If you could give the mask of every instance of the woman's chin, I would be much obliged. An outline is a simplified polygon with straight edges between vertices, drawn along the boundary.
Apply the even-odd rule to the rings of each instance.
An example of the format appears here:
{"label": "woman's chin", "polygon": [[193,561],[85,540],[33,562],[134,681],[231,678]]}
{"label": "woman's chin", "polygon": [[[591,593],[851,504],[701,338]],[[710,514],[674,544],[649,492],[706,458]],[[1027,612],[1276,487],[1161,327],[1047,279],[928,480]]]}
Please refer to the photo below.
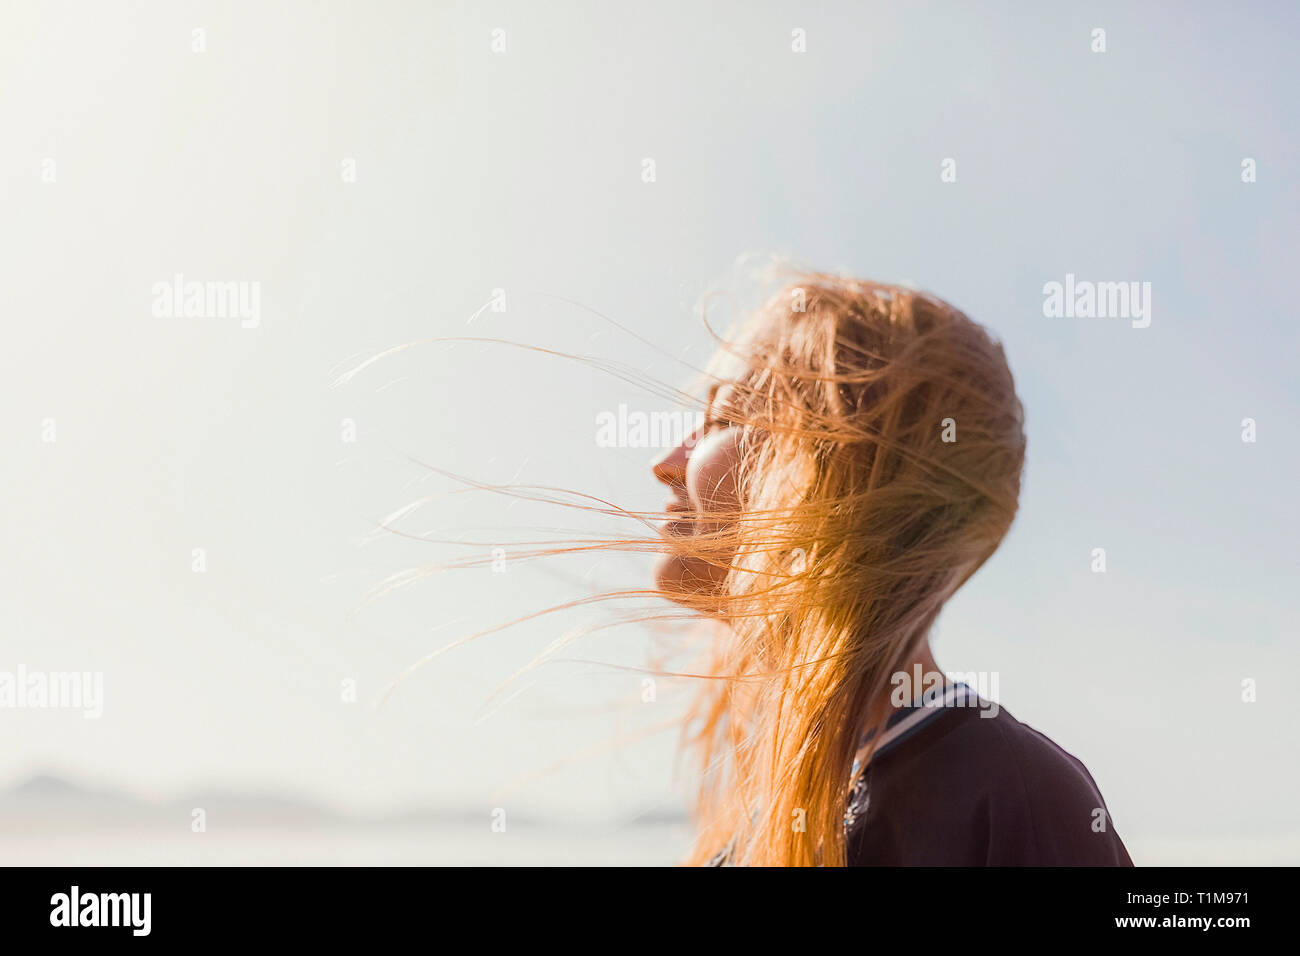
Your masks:
{"label": "woman's chin", "polygon": [[677,603],[695,610],[707,610],[714,603],[710,598],[719,591],[722,576],[717,568],[702,559],[668,554],[659,559],[655,567],[655,583],[662,596]]}
{"label": "woman's chin", "polygon": [[660,557],[656,563],[654,569],[655,587],[666,597],[675,601],[682,590],[682,559],[672,554]]}

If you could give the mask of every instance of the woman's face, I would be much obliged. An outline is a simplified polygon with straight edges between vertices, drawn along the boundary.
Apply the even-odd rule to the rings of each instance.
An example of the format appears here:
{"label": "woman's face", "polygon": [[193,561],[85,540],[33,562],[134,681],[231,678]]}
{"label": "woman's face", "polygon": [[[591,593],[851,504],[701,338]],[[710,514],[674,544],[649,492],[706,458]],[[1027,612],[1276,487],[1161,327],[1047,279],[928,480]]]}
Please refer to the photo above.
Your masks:
{"label": "woman's face", "polygon": [[[703,426],[686,437],[683,442],[653,463],[654,476],[670,489],[672,496],[664,509],[671,515],[660,527],[661,533],[670,540],[688,541],[699,536],[725,528],[727,516],[736,514],[740,506],[737,476],[743,430],[728,423],[717,411],[725,406],[726,386],[716,390],[710,402],[710,411]],[[726,565],[733,555],[721,545],[718,552],[703,554],[686,546],[678,553],[668,552],[659,562],[656,569],[656,581],[658,588],[671,594],[700,595],[716,591],[726,575]]]}

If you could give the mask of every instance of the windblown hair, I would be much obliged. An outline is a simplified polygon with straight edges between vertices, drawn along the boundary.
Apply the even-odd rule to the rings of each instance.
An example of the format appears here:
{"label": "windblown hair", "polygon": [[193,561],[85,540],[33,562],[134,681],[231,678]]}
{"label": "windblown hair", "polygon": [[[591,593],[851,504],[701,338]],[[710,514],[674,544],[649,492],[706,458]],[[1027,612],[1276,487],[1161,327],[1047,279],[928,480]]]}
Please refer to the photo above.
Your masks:
{"label": "windblown hair", "polygon": [[[727,338],[706,376],[712,383],[705,427],[739,427],[738,508],[733,513],[669,517],[677,523],[699,521],[696,534],[591,539],[512,551],[520,559],[596,551],[658,552],[713,566],[709,587],[671,592],[640,587],[576,600],[509,622],[607,600],[663,596],[688,609],[673,615],[638,615],[634,620],[681,620],[681,613],[716,621],[723,633],[711,647],[684,730],[685,749],[697,760],[701,780],[695,845],[688,862],[701,865],[721,855],[737,865],[844,865],[846,857],[845,819],[855,755],[863,735],[887,721],[890,679],[921,645],[946,600],[995,552],[1016,515],[1025,447],[1023,411],[1002,349],[981,326],[936,297],[900,287],[818,273],[798,273]],[[595,498],[533,487],[490,486],[441,472],[479,489],[645,522],[666,516],[627,511]],[[398,576],[398,585],[432,571],[485,564],[481,557]],[[507,624],[468,636],[422,659],[418,664]],[[625,369],[607,363],[603,369],[636,384],[646,384]],[[531,346],[519,347],[584,362],[591,360]],[[345,382],[380,355],[342,377]]]}
{"label": "windblown hair", "polygon": [[688,725],[688,739],[704,780],[697,809],[698,837],[689,863],[705,863],[725,848],[728,861],[741,865],[844,865],[844,821],[854,758],[864,731],[884,725],[891,678],[923,641],[944,603],[996,550],[1016,515],[1025,444],[1022,408],[1002,349],[983,328],[940,299],[903,288],[821,274],[800,275],[751,317],[737,344],[725,344],[720,357],[743,368],[709,410],[709,422],[743,428],[738,476],[741,507],[715,526],[671,544],[687,557],[726,568],[721,586],[696,604],[727,625],[727,638],[717,643]]}

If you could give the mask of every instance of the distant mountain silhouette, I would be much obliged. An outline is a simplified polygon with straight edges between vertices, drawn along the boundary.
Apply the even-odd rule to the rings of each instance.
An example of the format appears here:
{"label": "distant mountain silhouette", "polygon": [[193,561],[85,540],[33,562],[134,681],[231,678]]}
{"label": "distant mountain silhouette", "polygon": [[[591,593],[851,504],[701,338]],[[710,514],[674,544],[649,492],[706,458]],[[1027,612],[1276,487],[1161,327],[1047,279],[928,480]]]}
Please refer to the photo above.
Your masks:
{"label": "distant mountain silhouette", "polygon": [[[189,826],[193,809],[202,808],[207,814],[209,827],[219,821],[225,826],[292,828],[377,828],[411,826],[485,826],[489,815],[482,810],[415,807],[386,813],[344,814],[306,799],[276,791],[197,790],[179,798],[153,802],[124,791],[87,787],[51,773],[39,773],[0,793],[0,832],[31,832],[53,828],[67,829],[112,827]],[[684,815],[653,807],[613,826],[655,826],[685,822]],[[515,813],[510,815],[511,825],[565,826]]]}
{"label": "distant mountain silhouette", "polygon": [[97,791],[82,787],[60,777],[49,774],[37,774],[16,786],[6,793],[0,793],[0,803],[11,801],[23,802],[30,801],[77,801],[90,799],[103,800],[114,800],[130,802],[130,798],[107,791]]}

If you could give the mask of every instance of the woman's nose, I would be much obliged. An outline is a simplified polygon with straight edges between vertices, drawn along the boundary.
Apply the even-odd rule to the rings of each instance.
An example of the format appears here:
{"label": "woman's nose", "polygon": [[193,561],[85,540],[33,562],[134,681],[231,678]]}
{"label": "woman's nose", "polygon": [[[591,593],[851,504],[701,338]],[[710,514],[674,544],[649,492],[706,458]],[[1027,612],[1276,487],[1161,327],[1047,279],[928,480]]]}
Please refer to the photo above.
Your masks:
{"label": "woman's nose", "polygon": [[669,485],[684,484],[686,477],[686,470],[689,459],[689,449],[694,446],[697,436],[697,432],[692,432],[684,441],[652,462],[652,471],[657,480]]}

